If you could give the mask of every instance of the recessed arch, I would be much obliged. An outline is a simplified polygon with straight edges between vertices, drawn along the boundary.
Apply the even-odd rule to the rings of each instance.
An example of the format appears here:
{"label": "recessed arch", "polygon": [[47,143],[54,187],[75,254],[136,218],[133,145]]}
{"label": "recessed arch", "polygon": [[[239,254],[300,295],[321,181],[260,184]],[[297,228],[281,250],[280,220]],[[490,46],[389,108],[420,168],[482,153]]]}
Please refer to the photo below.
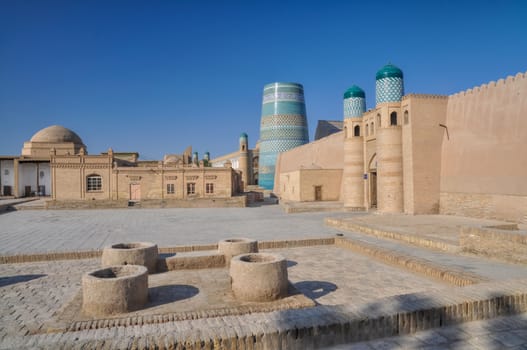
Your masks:
{"label": "recessed arch", "polygon": [[390,114],[390,124],[391,126],[395,126],[398,125],[397,120],[397,111],[396,113],[395,111]]}

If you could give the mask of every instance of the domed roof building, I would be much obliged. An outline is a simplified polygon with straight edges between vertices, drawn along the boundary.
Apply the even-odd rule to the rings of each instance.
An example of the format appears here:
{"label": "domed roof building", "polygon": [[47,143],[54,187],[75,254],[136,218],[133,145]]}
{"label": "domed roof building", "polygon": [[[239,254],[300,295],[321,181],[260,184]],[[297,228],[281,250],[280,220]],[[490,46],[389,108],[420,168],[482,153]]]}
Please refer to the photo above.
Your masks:
{"label": "domed roof building", "polygon": [[51,151],[52,153],[59,155],[72,155],[86,152],[86,147],[81,138],[73,131],[62,126],[57,125],[53,125],[40,130],[34,134],[28,142],[25,142],[22,151],[22,156],[41,157],[49,157]]}
{"label": "domed roof building", "polygon": [[58,143],[67,142],[72,142],[76,144],[84,146],[84,144],[80,137],[73,131],[62,126],[57,125],[53,125],[45,128],[41,130],[34,134],[30,141],[33,142]]}

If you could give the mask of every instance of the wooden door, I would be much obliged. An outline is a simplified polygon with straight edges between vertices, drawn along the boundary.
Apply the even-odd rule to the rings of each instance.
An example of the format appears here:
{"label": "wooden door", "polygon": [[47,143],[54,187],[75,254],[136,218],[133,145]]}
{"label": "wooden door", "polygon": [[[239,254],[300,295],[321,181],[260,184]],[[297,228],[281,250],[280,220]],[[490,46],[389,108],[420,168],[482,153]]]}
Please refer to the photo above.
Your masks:
{"label": "wooden door", "polygon": [[377,206],[377,173],[375,172],[371,172],[370,174],[370,178],[371,202],[371,206],[372,208],[376,208]]}
{"label": "wooden door", "polygon": [[12,196],[12,187],[10,186],[3,186],[3,192],[4,196]]}
{"label": "wooden door", "polygon": [[130,184],[130,200],[133,201],[139,201],[141,197],[141,189],[140,184]]}
{"label": "wooden door", "polygon": [[315,201],[321,201],[322,199],[322,186],[316,186],[314,187],[315,191]]}

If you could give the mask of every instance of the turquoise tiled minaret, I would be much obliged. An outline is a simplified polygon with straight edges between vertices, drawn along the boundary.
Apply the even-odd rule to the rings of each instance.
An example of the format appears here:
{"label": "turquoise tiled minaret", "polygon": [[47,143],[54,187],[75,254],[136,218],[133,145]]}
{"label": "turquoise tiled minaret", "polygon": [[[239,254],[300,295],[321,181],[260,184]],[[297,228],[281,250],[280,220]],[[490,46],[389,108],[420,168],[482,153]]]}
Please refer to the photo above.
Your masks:
{"label": "turquoise tiled minaret", "polygon": [[344,94],[344,98],[343,102],[344,106],[344,118],[359,117],[366,111],[366,107],[365,94],[363,90],[359,87],[353,84]]}
{"label": "turquoise tiled minaret", "polygon": [[260,133],[259,178],[258,182],[261,187],[267,189],[273,189],[274,185],[274,180],[276,159],[278,154],[309,142],[303,86],[301,84],[277,82],[265,85],[263,93],[262,110]]}
{"label": "turquoise tiled minaret", "polygon": [[404,93],[403,76],[403,72],[397,67],[391,64],[388,64],[381,68],[376,74],[376,105],[381,103],[388,102],[400,102]]}
{"label": "turquoise tiled minaret", "polygon": [[208,162],[209,160],[210,162],[210,154],[208,151],[204,153],[204,155],[203,159]]}

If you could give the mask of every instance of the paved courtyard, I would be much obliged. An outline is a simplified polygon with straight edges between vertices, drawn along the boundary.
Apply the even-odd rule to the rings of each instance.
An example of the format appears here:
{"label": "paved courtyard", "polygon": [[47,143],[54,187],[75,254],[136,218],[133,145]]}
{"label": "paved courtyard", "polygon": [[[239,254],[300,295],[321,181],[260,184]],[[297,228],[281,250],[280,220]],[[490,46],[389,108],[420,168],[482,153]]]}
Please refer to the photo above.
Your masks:
{"label": "paved courtyard", "polygon": [[[166,209],[125,209],[103,210],[24,210],[0,214],[0,255],[8,255],[28,253],[100,249],[113,243],[139,241],[155,242],[160,247],[180,245],[207,244],[215,243],[222,239],[233,237],[247,237],[259,240],[288,239],[296,239],[333,236],[341,231],[324,225],[323,220],[329,213],[302,213],[293,215],[285,214],[278,205],[265,205],[260,207],[240,208]],[[334,215],[349,215],[344,213],[331,213]]]}
{"label": "paved courtyard", "polygon": [[[284,214],[279,206],[263,206],[254,208],[226,209],[146,209],[55,211],[29,210],[0,214],[0,255],[99,249],[112,243],[136,241],[152,241],[161,247],[214,243],[226,237],[249,237],[261,240],[301,239],[315,237],[331,237],[342,234],[344,238],[430,263],[447,271],[466,270],[481,277],[481,283],[466,287],[458,287],[378,260],[371,257],[334,246],[320,246],[273,250],[288,258],[289,281],[300,291],[319,305],[314,308],[234,315],[122,327],[112,327],[49,334],[46,329],[60,315],[67,314],[68,306],[80,297],[80,275],[99,266],[99,259],[48,261],[0,265],[0,349],[27,348],[118,348],[143,347],[148,348],[149,344],[168,343],[175,337],[241,337],[250,334],[273,333],[315,324],[322,325],[352,319],[358,315],[372,316],[410,310],[420,304],[426,307],[459,303],[466,299],[482,300],[495,297],[501,293],[525,293],[527,289],[527,267],[488,260],[479,257],[439,252],[324,226],[324,217],[341,217],[375,221],[375,216],[364,217],[364,213],[312,213]],[[407,335],[337,346],[332,349],[527,349],[527,320],[526,313],[422,331]],[[153,305],[144,313],[161,312],[214,306],[210,300],[222,300],[210,286],[210,281],[217,281],[219,287],[224,288],[227,271],[222,269],[181,272],[172,282],[176,285],[187,285],[180,296],[171,298],[172,304]],[[261,341],[272,349],[281,347],[264,337]],[[450,231],[446,218],[441,229]],[[456,218],[451,221],[456,225],[463,220]],[[155,279],[164,278],[162,274],[150,276]],[[390,218],[379,216],[379,222]]]}

